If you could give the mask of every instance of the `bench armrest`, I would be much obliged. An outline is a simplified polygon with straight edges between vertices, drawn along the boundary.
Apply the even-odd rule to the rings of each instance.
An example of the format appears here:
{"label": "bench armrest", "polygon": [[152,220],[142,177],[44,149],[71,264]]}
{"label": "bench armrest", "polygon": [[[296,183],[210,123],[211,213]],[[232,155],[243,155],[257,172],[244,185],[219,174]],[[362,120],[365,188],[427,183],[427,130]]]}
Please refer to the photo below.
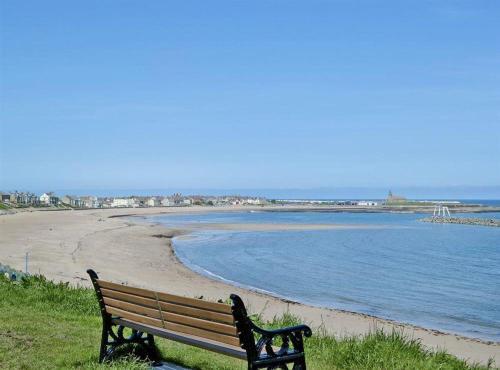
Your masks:
{"label": "bench armrest", "polygon": [[[238,332],[241,347],[247,351],[248,358],[260,367],[267,366],[270,368],[285,362],[296,361],[304,361],[304,347],[303,336],[309,337],[313,334],[308,325],[301,325],[271,330],[260,328],[249,318],[243,302],[239,296],[232,294],[230,297],[233,303],[232,308],[233,315]],[[280,339],[280,347],[276,348],[274,343],[276,339]],[[258,339],[256,342],[256,333]]]}
{"label": "bench armrest", "polygon": [[[312,333],[311,329],[306,325],[300,325],[271,330],[264,329],[259,327],[249,320],[251,322],[252,330],[256,333],[260,335],[260,337],[256,344],[257,353],[261,353],[265,350],[265,357],[270,358],[279,357],[292,354],[304,353],[303,335],[306,337],[310,337]],[[281,345],[278,349],[273,345],[276,338],[281,338]],[[292,343],[293,349],[289,348]]]}
{"label": "bench armrest", "polygon": [[312,333],[311,329],[306,325],[299,325],[295,326],[276,329],[270,330],[261,328],[256,325],[252,322],[251,322],[253,330],[259,334],[272,337],[290,334],[294,333],[298,334],[302,332],[305,337],[311,337]]}

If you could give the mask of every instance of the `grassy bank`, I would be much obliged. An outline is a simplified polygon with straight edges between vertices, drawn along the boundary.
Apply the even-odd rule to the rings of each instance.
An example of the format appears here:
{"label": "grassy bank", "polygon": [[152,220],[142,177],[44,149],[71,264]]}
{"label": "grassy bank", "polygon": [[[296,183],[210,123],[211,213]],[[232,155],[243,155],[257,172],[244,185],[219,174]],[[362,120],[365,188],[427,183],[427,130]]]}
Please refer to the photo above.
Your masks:
{"label": "grassy bank", "polygon": [[[130,357],[125,357],[110,364],[100,365],[97,360],[100,337],[101,319],[93,289],[73,288],[65,284],[55,284],[40,277],[25,278],[20,282],[13,283],[0,276],[0,368],[42,369],[47,368],[99,368],[134,369],[148,368],[147,364]],[[363,338],[346,338],[339,340],[322,334],[315,330],[313,337],[306,340],[306,353],[309,369],[484,369],[488,368],[468,364],[452,356],[442,352],[437,353],[424,350],[420,344],[396,333],[385,334],[381,332],[374,333]],[[157,344],[165,360],[197,369],[246,369],[245,362],[158,338]],[[295,324],[297,320],[288,314],[263,325],[271,327]]]}

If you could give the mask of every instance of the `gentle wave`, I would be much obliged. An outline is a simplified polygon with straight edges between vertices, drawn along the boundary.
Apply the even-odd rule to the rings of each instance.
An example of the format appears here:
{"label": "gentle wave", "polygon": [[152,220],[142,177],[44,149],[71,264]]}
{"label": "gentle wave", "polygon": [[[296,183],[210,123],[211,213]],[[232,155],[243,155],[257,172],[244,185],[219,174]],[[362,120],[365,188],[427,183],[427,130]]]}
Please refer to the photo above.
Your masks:
{"label": "gentle wave", "polygon": [[192,270],[210,278],[224,282],[234,286],[258,292],[269,295],[287,299],[284,297],[280,297],[278,293],[239,283],[233,280],[227,279],[204,268],[191,262],[188,260],[179,256],[179,253],[176,247],[175,241],[176,237],[172,240],[173,242],[173,248],[175,252],[178,259],[186,266]]}

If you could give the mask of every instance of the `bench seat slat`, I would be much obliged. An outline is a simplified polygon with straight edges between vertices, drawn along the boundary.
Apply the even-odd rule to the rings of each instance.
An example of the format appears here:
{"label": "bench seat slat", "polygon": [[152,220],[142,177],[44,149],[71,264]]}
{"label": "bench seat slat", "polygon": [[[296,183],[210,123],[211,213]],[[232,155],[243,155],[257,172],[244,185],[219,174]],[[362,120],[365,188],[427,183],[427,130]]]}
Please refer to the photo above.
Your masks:
{"label": "bench seat slat", "polygon": [[[185,306],[172,303],[168,303],[160,301],[160,305],[163,312],[169,312],[186,316],[212,321],[230,325],[234,325],[234,320],[233,315],[210,311],[202,309]],[[102,296],[139,305],[152,308],[157,308],[158,304],[156,300],[139,296],[107,289],[101,288]]]}
{"label": "bench seat slat", "polygon": [[168,303],[172,303],[180,305],[203,309],[226,314],[232,314],[232,310],[230,305],[226,304],[206,301],[199,299],[184,297],[170,294],[151,291],[146,289],[131,287],[98,279],[97,282],[100,288],[118,291],[118,292],[127,293],[147,298],[156,299],[157,296],[160,301]]}
{"label": "bench seat slat", "polygon": [[167,322],[171,322],[186,325],[205,330],[213,331],[222,334],[233,336],[237,337],[237,331],[235,326],[200,319],[168,312],[160,312],[158,308],[155,309],[142,306],[127,302],[114,299],[107,297],[103,297],[106,308],[111,307],[116,308],[133,313],[158,319]]}
{"label": "bench seat slat", "polygon": [[106,297],[135,304],[147,307],[154,308],[158,307],[157,301],[154,299],[146,298],[126,293],[118,292],[118,291],[101,288],[101,290],[103,297]]}
{"label": "bench seat slat", "polygon": [[211,321],[218,322],[231,325],[234,325],[234,317],[230,314],[221,313],[217,312],[209,311],[202,309],[184,306],[172,303],[167,303],[160,300],[160,304],[162,311],[167,312],[198,318]]}
{"label": "bench seat slat", "polygon": [[134,304],[106,297],[102,297],[106,306],[106,310],[108,310],[108,307],[112,307],[137,314],[161,320],[161,314],[157,307],[156,309]]}
{"label": "bench seat slat", "polygon": [[156,336],[180,342],[185,344],[194,346],[226,355],[244,360],[247,359],[246,351],[238,346],[234,346],[203,338],[183,333],[176,332],[160,328],[153,327],[122,319],[115,319],[112,320],[114,324],[121,325],[140,331],[144,331]]}
{"label": "bench seat slat", "polygon": [[230,345],[237,346],[239,345],[239,337],[227,335],[215,332],[177,323],[165,321],[145,316],[114,307],[106,305],[106,311],[112,315],[142,324],[179,332],[222,342]]}
{"label": "bench seat slat", "polygon": [[165,322],[165,328],[169,330],[179,332],[209,339],[216,341],[222,342],[230,345],[237,346],[239,345],[239,338],[218,333],[197,328],[185,325],[169,322]]}
{"label": "bench seat slat", "polygon": [[106,306],[106,310],[109,314],[126,319],[130,321],[134,321],[139,323],[157,327],[162,328],[163,325],[161,320],[137,314],[117,308],[109,306]]}
{"label": "bench seat slat", "polygon": [[209,321],[182,315],[167,312],[163,312],[163,317],[166,322],[172,322],[193,327],[216,332],[219,333],[232,336],[237,337],[237,331],[235,326],[228,325]]}
{"label": "bench seat slat", "polygon": [[216,312],[228,314],[232,314],[232,310],[230,305],[222,303],[212,302],[207,301],[200,299],[184,297],[165,293],[158,292],[158,299],[163,302],[170,303],[208,310]]}
{"label": "bench seat slat", "polygon": [[145,289],[127,286],[126,285],[114,283],[102,280],[96,280],[100,288],[104,288],[106,289],[113,290],[138,296],[148,298],[155,299],[155,292]]}

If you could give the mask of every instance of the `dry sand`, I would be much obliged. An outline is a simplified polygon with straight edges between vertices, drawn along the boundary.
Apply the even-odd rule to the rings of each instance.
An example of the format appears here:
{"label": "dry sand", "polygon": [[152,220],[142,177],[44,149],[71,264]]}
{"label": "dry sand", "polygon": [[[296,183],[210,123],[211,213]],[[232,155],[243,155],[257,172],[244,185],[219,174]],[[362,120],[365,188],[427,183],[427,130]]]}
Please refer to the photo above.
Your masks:
{"label": "dry sand", "polygon": [[[180,263],[175,256],[171,247],[171,237],[185,233],[190,230],[170,229],[160,225],[145,223],[138,219],[108,216],[141,215],[176,212],[221,211],[230,209],[192,207],[180,208],[119,209],[74,211],[39,211],[0,215],[0,262],[24,271],[24,255],[29,251],[29,272],[42,274],[54,280],[90,285],[85,269],[92,268],[104,279],[191,297],[203,296],[207,299],[226,299],[231,292],[240,295],[246,302],[251,312],[262,313],[266,319],[287,311],[300,317],[313,327],[323,326],[331,333],[339,336],[364,334],[375,328],[382,328],[386,330],[398,329],[413,337],[421,340],[426,347],[444,349],[457,356],[473,362],[486,363],[490,357],[500,363],[500,343],[491,343],[444,333],[349,312],[309,306],[238,288],[197,274]],[[250,230],[314,229],[355,227],[347,225],[263,225],[251,224],[243,227]],[[229,230],[242,229],[242,225],[227,224],[217,226]],[[213,227],[210,223],[198,227]],[[241,208],[231,207],[232,212]],[[357,227],[374,227],[368,225]]]}

